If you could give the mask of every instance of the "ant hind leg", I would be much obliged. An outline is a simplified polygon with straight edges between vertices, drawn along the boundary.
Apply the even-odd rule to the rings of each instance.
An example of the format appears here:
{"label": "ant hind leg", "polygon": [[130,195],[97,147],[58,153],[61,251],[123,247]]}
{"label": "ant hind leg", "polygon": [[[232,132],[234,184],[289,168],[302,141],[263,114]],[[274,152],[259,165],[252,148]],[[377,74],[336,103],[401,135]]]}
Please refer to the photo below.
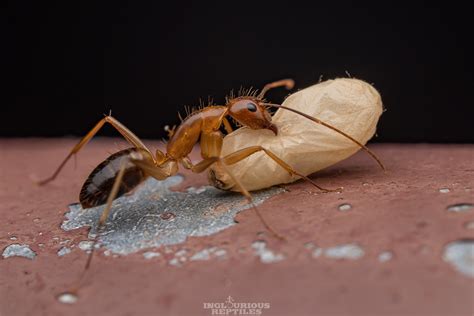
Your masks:
{"label": "ant hind leg", "polygon": [[79,280],[78,284],[72,292],[76,293],[80,287],[85,276],[90,267],[96,246],[99,240],[99,237],[105,227],[106,222],[112,207],[113,202],[117,197],[126,172],[128,163],[131,162],[144,171],[148,175],[158,180],[162,180],[172,175],[167,169],[163,169],[155,165],[153,161],[149,158],[146,152],[142,154],[137,151],[131,153],[128,159],[125,159],[121,162],[120,167],[109,194],[105,206],[97,223],[96,233],[94,237],[92,246],[86,264]]}
{"label": "ant hind leg", "polygon": [[45,179],[38,181],[38,185],[43,185],[54,180],[60,172],[70,158],[76,154],[81,150],[83,146],[87,144],[104,125],[106,123],[110,124],[131,144],[135,147],[143,150],[150,154],[150,157],[154,157],[153,156],[150,151],[138,137],[126,127],[113,117],[109,115],[103,118],[75,145],[66,157],[51,176]]}

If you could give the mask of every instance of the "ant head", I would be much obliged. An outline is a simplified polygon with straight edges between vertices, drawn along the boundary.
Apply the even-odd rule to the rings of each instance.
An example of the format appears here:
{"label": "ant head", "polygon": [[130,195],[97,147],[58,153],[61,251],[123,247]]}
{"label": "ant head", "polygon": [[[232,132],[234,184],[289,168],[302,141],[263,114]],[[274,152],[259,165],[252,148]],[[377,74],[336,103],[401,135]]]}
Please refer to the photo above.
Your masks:
{"label": "ant head", "polygon": [[227,104],[228,110],[228,114],[242,125],[250,127],[252,129],[269,129],[276,135],[278,134],[278,130],[276,126],[271,122],[271,116],[267,109],[263,104],[263,100],[256,97],[248,96],[234,98],[229,100]]}

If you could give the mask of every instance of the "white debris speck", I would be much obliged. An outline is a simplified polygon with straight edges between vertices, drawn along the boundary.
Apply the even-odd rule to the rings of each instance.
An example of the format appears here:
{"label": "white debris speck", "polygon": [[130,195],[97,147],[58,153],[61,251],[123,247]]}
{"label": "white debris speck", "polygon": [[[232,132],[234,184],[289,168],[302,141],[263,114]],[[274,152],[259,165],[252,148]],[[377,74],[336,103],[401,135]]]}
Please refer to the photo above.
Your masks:
{"label": "white debris speck", "polygon": [[58,297],[58,301],[65,304],[73,304],[77,302],[78,298],[77,296],[70,293],[64,293],[59,296]]}
{"label": "white debris speck", "polygon": [[161,255],[161,254],[157,252],[150,251],[148,252],[143,253],[143,257],[146,259],[150,259],[158,257],[162,256]]}
{"label": "white debris speck", "polygon": [[264,250],[266,247],[266,242],[261,240],[258,240],[252,243],[252,248],[257,251]]}
{"label": "white debris speck", "polygon": [[18,238],[15,236],[11,236],[9,239],[13,241],[16,241]]}
{"label": "white debris speck", "polygon": [[204,249],[194,254],[190,259],[190,261],[196,261],[205,260],[209,260],[210,258],[210,253],[209,249]]}
{"label": "white debris speck", "polygon": [[168,265],[177,266],[181,266],[181,264],[178,258],[175,258],[171,259],[168,263],[170,264]]}
{"label": "white debris speck", "polygon": [[63,256],[67,254],[71,253],[71,249],[67,247],[63,247],[59,249],[57,253],[58,256]]}
{"label": "white debris speck", "polygon": [[361,258],[364,254],[364,250],[359,246],[355,244],[346,244],[344,245],[340,245],[326,249],[324,252],[325,256],[329,258],[340,259],[349,259],[353,260]]}
{"label": "white debris speck", "polygon": [[304,247],[307,249],[311,249],[315,248],[315,244],[312,242],[308,242],[304,244]]}
{"label": "white debris speck", "polygon": [[94,243],[93,241],[82,241],[80,242],[79,242],[78,246],[81,250],[85,251],[89,251],[91,250]]}
{"label": "white debris speck", "polygon": [[14,244],[7,246],[4,250],[2,254],[3,258],[14,257],[14,256],[23,257],[30,259],[34,259],[36,257],[36,253],[32,250],[30,249],[28,245]]}
{"label": "white debris speck", "polygon": [[220,249],[216,251],[215,250],[214,255],[217,257],[222,259],[226,257],[227,253],[228,252],[224,249]]}
{"label": "white debris speck", "polygon": [[186,255],[187,251],[186,249],[182,249],[178,251],[175,253],[176,258],[177,257],[182,257]]}
{"label": "white debris speck", "polygon": [[464,275],[469,277],[474,278],[474,239],[467,239],[453,242],[445,246],[443,258],[446,262],[450,263],[457,271]]}
{"label": "white debris speck", "polygon": [[379,262],[386,262],[392,259],[393,257],[393,253],[389,251],[384,251],[380,253],[378,257]]}
{"label": "white debris speck", "polygon": [[465,212],[474,209],[474,204],[466,203],[458,203],[460,204],[456,204],[448,206],[447,210],[451,212]]}
{"label": "white debris speck", "polygon": [[210,260],[212,256],[213,256],[220,259],[225,259],[227,254],[227,250],[223,249],[219,249],[216,247],[209,247],[211,248],[206,248],[202,250],[197,252],[192,256],[191,256],[189,260],[192,261],[199,261]]}
{"label": "white debris speck", "polygon": [[187,192],[191,193],[198,194],[205,192],[206,188],[204,187],[194,188],[196,187],[189,187],[187,190]]}
{"label": "white debris speck", "polygon": [[188,260],[189,259],[185,256],[188,252],[188,250],[186,249],[182,249],[173,254],[175,255],[173,259],[172,259],[168,262],[170,265],[177,266],[181,266],[182,264]]}
{"label": "white debris speck", "polygon": [[341,211],[347,211],[351,209],[352,207],[352,205],[347,203],[345,203],[340,205],[339,204],[338,209]]}
{"label": "white debris speck", "polygon": [[442,193],[449,193],[450,191],[450,189],[448,188],[443,188],[439,189],[439,192]]}
{"label": "white debris speck", "polygon": [[255,251],[256,255],[260,257],[260,261],[263,263],[272,263],[280,261],[284,259],[284,256],[281,254],[277,254],[273,252],[273,251],[266,248],[266,242],[264,241],[258,240],[258,241],[253,242],[252,247]]}

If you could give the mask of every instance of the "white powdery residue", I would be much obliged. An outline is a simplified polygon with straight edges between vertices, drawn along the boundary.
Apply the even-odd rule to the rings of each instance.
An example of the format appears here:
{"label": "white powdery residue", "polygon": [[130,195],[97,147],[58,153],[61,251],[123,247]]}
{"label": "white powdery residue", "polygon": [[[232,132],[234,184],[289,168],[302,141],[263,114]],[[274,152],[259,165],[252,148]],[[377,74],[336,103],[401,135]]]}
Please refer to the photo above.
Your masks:
{"label": "white powdery residue", "polygon": [[451,212],[466,212],[472,210],[474,210],[474,204],[468,203],[458,203],[460,204],[456,204],[448,206],[447,210]]}
{"label": "white powdery residue", "polygon": [[13,257],[15,256],[22,257],[30,259],[34,259],[36,257],[36,253],[32,250],[30,249],[28,245],[15,244],[11,244],[5,248],[2,254],[3,258]]}
{"label": "white powdery residue", "polygon": [[[171,249],[166,245],[175,245],[184,243],[189,236],[204,236],[211,235],[235,225],[234,217],[237,213],[252,206],[242,203],[241,195],[225,194],[218,189],[207,186],[192,192],[176,192],[169,189],[184,180],[182,176],[174,176],[162,181],[158,181],[151,178],[144,183],[130,196],[124,196],[115,201],[110,214],[111,218],[116,214],[115,220],[108,220],[104,228],[105,233],[97,234],[97,219],[102,214],[103,206],[87,210],[82,209],[80,205],[71,205],[66,215],[67,219],[61,227],[66,230],[70,230],[92,225],[88,240],[97,239],[104,248],[118,254],[124,255],[140,251],[146,252],[155,248],[160,248],[159,252],[169,260],[175,257],[175,252],[180,249]],[[255,204],[262,203],[265,199],[284,191],[281,189],[271,189],[254,194]],[[221,212],[209,216],[208,211],[210,207],[214,208],[221,204]],[[192,254],[188,253],[180,260],[188,260]],[[171,214],[173,210],[182,210],[177,216]],[[73,249],[72,244],[62,245]]]}
{"label": "white powdery residue", "polygon": [[215,256],[220,259],[224,259],[226,257],[227,253],[228,252],[224,249],[219,249],[214,252],[214,254]]}
{"label": "white powdery residue", "polygon": [[169,262],[169,265],[176,266],[178,267],[181,266],[181,263],[179,259],[175,257],[176,258],[174,258],[170,260],[169,260],[168,264]]}
{"label": "white powdery residue", "polygon": [[154,258],[162,256],[161,255],[160,253],[151,251],[150,251],[143,253],[143,257],[146,259],[150,259]]}
{"label": "white powdery residue", "polygon": [[175,257],[168,261],[168,262],[170,265],[179,267],[180,266],[185,262],[188,260],[186,256],[186,255],[188,252],[189,251],[185,249],[181,249],[174,253]]}
{"label": "white powdery residue", "polygon": [[197,252],[192,256],[191,256],[189,260],[192,261],[201,261],[210,260],[212,256],[213,256],[219,259],[225,259],[227,254],[227,250],[223,249],[219,249],[216,247],[209,247],[211,248],[206,248],[202,250]]}
{"label": "white powdery residue", "polygon": [[338,206],[338,208],[339,210],[345,212],[343,211],[347,211],[351,209],[352,207],[352,205],[347,203],[345,203]]}
{"label": "white powdery residue", "polygon": [[385,262],[390,261],[393,257],[393,253],[389,251],[384,251],[380,253],[378,257],[379,262]]}
{"label": "white powdery residue", "polygon": [[63,256],[67,254],[71,253],[71,249],[67,247],[63,247],[61,248],[57,251],[57,255],[59,256]]}
{"label": "white powdery residue", "polygon": [[204,192],[205,192],[206,188],[204,187],[197,188],[193,187],[189,187],[187,190],[187,192],[196,194],[200,194]]}
{"label": "white powdery residue", "polygon": [[78,298],[76,295],[69,293],[64,293],[58,296],[58,301],[64,304],[73,304],[77,302]]}
{"label": "white powdery residue", "polygon": [[187,251],[186,249],[182,249],[178,251],[175,253],[176,258],[177,257],[182,257],[186,255]]}
{"label": "white powdery residue", "polygon": [[277,254],[273,252],[273,251],[266,248],[266,242],[264,241],[258,240],[258,241],[253,242],[252,247],[255,251],[256,255],[260,257],[260,261],[263,263],[272,263],[276,262],[281,261],[285,258],[282,254]]}
{"label": "white powdery residue", "polygon": [[338,259],[346,259],[355,260],[361,258],[364,254],[364,250],[359,246],[355,244],[345,244],[329,248],[324,251],[324,255],[329,258]]}
{"label": "white powdery residue", "polygon": [[209,249],[204,249],[194,254],[190,259],[190,261],[200,261],[209,260],[210,258],[210,253]]}
{"label": "white powdery residue", "polygon": [[93,241],[82,241],[80,242],[79,242],[78,246],[81,250],[86,251],[87,251],[91,250],[94,243]]}
{"label": "white powdery residue", "polygon": [[468,277],[474,278],[474,240],[470,239],[466,239],[453,242],[445,246],[444,252],[443,259],[450,264],[459,272],[464,275]]}

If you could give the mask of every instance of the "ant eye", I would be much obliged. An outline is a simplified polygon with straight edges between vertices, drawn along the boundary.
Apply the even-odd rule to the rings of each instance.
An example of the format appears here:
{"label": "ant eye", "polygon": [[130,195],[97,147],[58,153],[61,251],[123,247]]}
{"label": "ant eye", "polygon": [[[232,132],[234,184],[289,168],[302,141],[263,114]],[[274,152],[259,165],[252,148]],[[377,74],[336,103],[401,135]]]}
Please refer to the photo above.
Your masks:
{"label": "ant eye", "polygon": [[251,112],[256,112],[257,108],[255,104],[253,103],[248,103],[247,105],[247,109]]}

